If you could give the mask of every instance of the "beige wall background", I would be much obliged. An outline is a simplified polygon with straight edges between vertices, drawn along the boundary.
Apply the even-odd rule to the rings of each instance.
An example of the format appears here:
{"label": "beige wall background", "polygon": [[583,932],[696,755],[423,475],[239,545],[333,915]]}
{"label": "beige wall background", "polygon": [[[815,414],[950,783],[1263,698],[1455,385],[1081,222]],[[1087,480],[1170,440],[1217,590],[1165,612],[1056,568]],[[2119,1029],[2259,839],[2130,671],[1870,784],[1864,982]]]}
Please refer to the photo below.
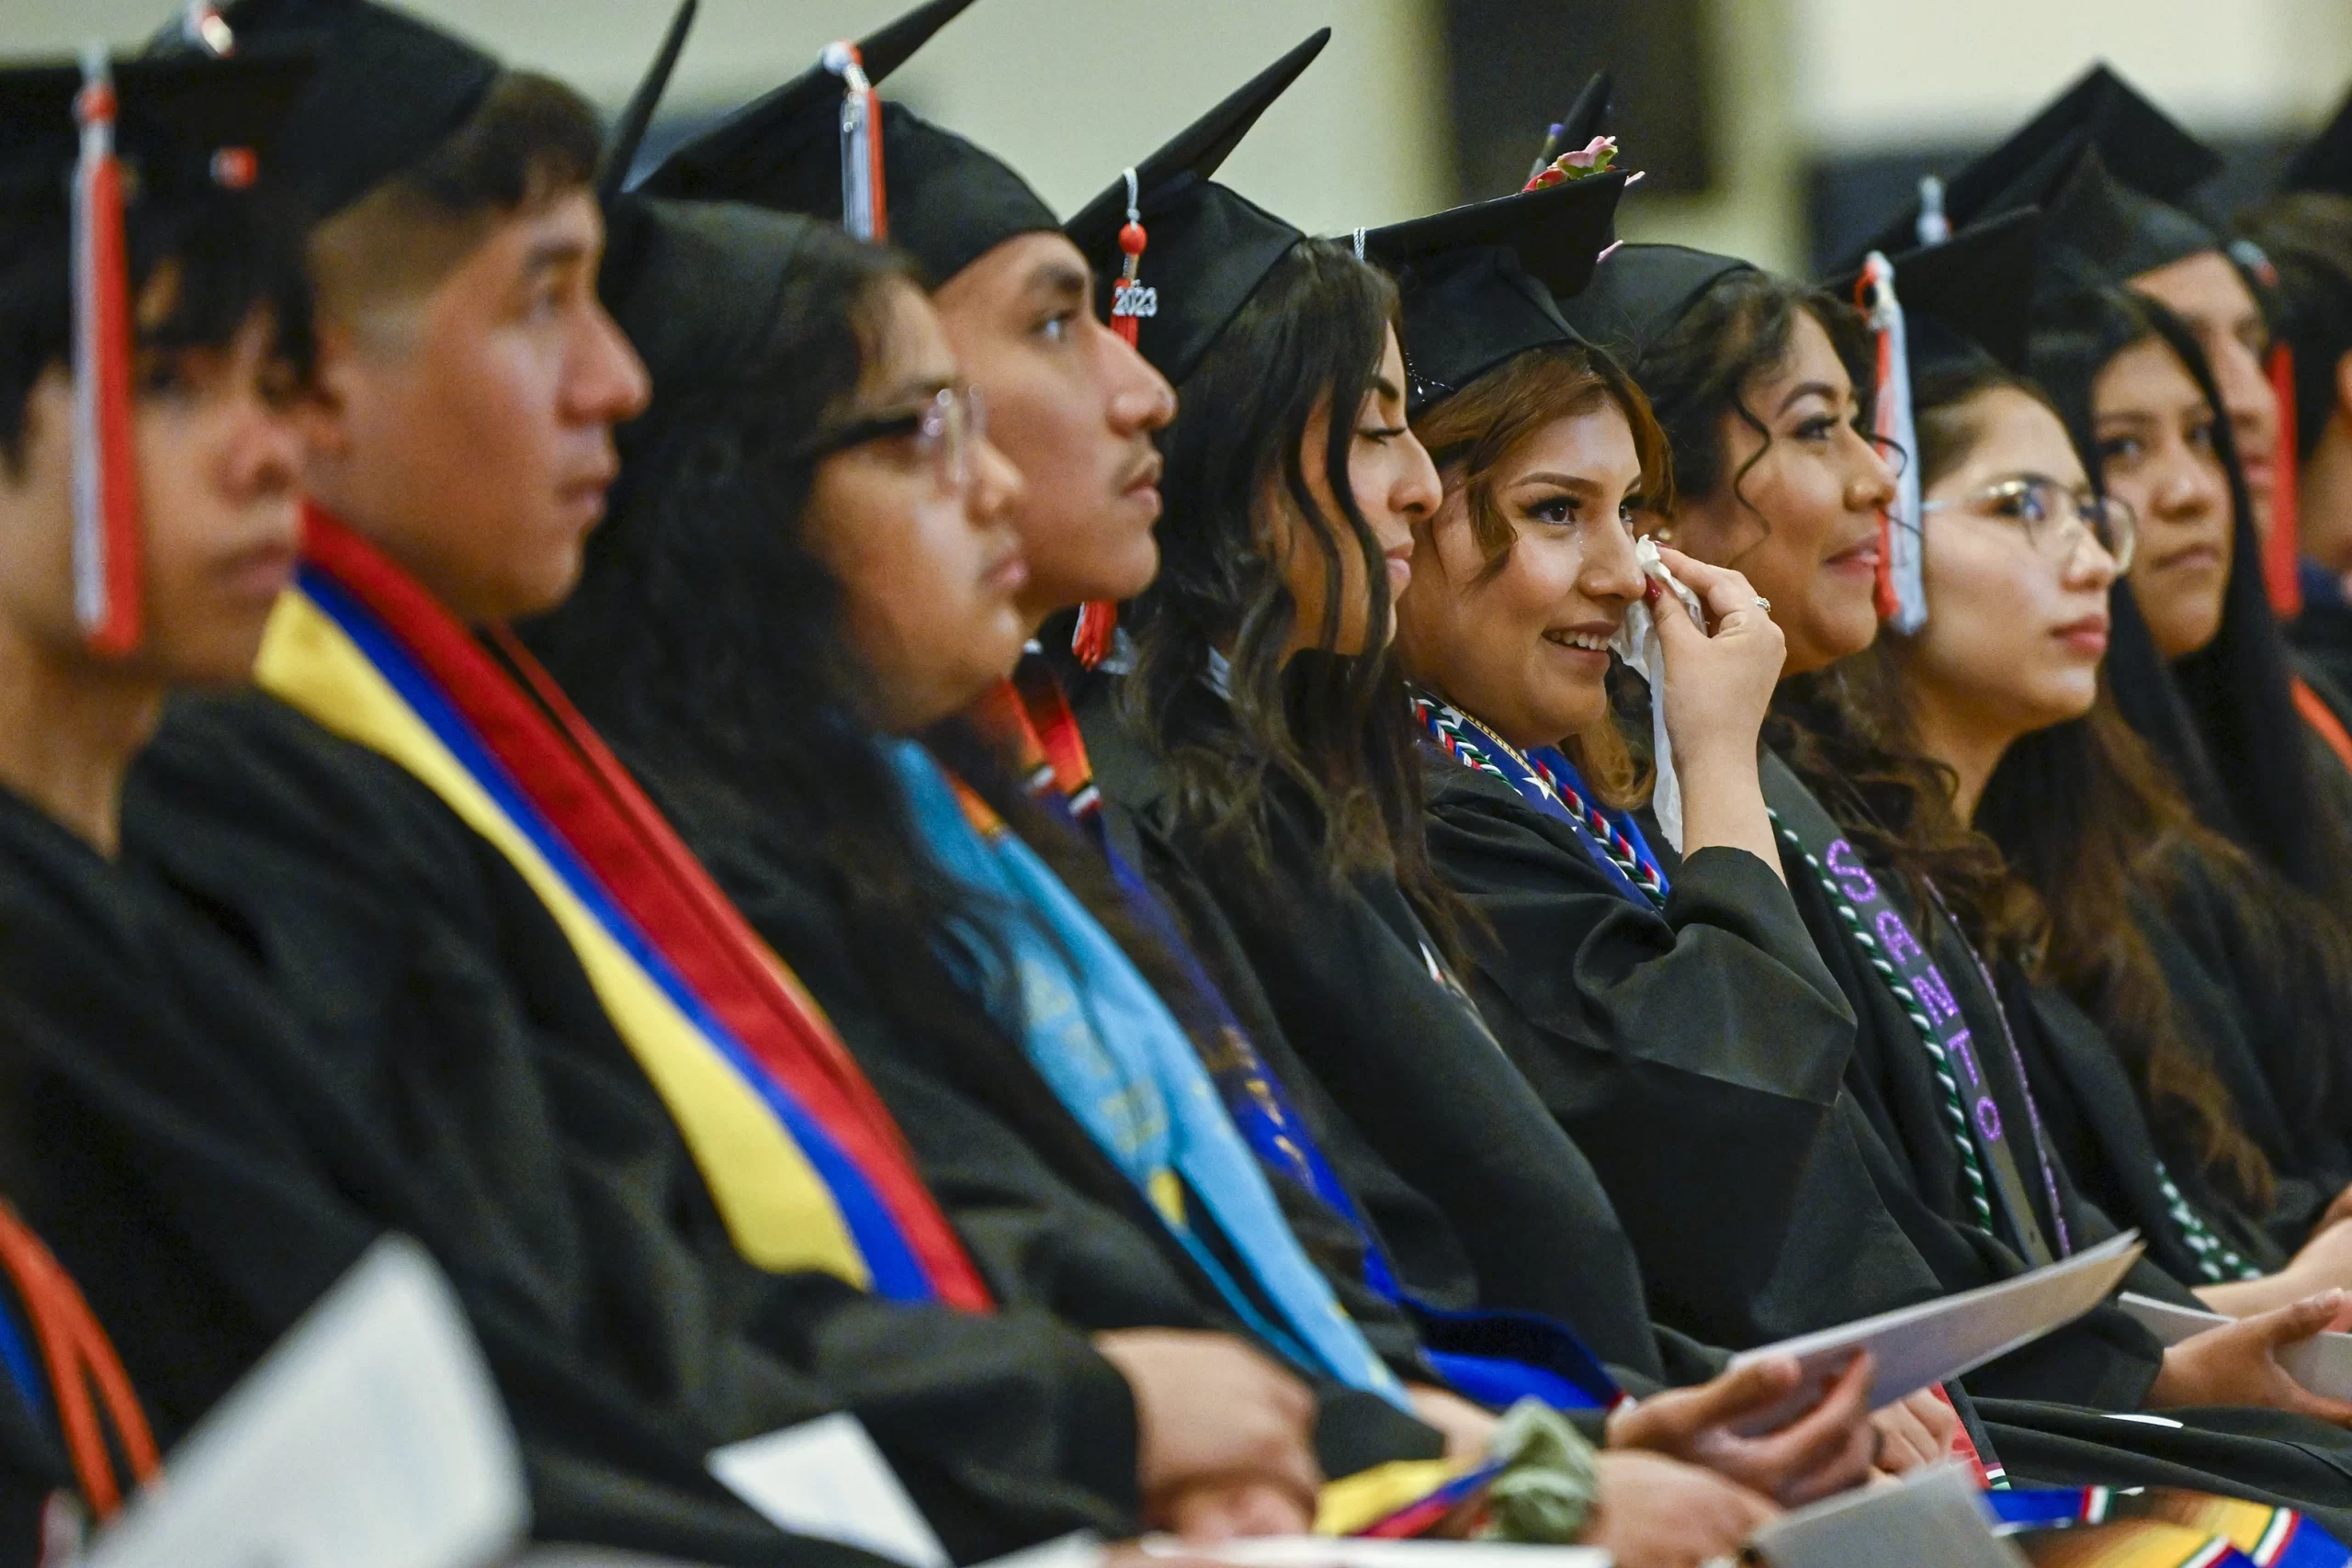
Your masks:
{"label": "beige wall background", "polygon": [[[1716,48],[1721,188],[1704,198],[1628,200],[1623,228],[1638,237],[1677,239],[1787,265],[1802,254],[1800,169],[1813,150],[1845,152],[1996,135],[2102,54],[2203,133],[2315,126],[2352,81],[2352,0],[1712,0],[1705,12]],[[1062,210],[1071,210],[1215,99],[1316,27],[1332,26],[1333,44],[1227,164],[1229,182],[1306,226],[1329,232],[1427,212],[1446,199],[1451,153],[1445,124],[1442,45],[1435,0],[979,0],[892,82],[893,88],[1009,160]],[[624,97],[668,18],[664,0],[412,0],[413,7],[526,64],[566,77],[608,106]],[[677,107],[728,107],[798,72],[830,39],[867,30],[899,12],[903,0],[707,0],[672,92]],[[92,35],[131,43],[173,12],[148,0],[0,0],[0,48],[16,54],[64,51]]]}

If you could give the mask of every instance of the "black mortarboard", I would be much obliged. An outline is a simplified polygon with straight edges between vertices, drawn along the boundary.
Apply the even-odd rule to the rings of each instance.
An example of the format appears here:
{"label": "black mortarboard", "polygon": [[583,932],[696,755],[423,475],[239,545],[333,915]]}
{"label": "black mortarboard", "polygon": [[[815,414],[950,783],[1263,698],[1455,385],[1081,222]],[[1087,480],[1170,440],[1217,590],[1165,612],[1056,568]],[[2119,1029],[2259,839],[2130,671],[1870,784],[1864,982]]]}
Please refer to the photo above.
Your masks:
{"label": "black mortarboard", "polygon": [[[1913,248],[1890,256],[1896,296],[1903,305],[1914,380],[1940,365],[1983,354],[2021,375],[2026,373],[2035,292],[2040,271],[2044,217],[2038,209],[2025,209],[1966,229],[1942,243]],[[1824,285],[1841,299],[1854,299],[1859,268]]]}
{"label": "black mortarboard", "polygon": [[1402,299],[1403,333],[1409,407],[1417,414],[1522,351],[1578,341],[1555,301],[1584,288],[1608,237],[1626,175],[1612,173],[1463,207],[1363,233],[1364,254],[1396,275]]}
{"label": "black mortarboard", "polygon": [[662,98],[698,9],[698,0],[680,0],[651,63],[616,121],[596,177],[596,192],[600,205],[609,209],[623,191],[628,173]]}
{"label": "black mortarboard", "polygon": [[[673,152],[640,186],[649,195],[735,201],[839,220],[843,213],[840,136],[843,80],[820,63],[730,116],[718,126]],[[994,156],[893,102],[881,107],[888,241],[917,257],[933,284],[941,284],[1005,240],[1058,227],[1054,212],[1015,172]],[[931,0],[858,43],[865,75],[876,86],[973,0]]]}
{"label": "black mortarboard", "polygon": [[2121,283],[2192,255],[2221,249],[2223,242],[2211,229],[2186,211],[2126,185],[2112,174],[2107,156],[2094,144],[2086,146],[2045,208],[2048,239],[2073,253],[2106,280]]}
{"label": "black mortarboard", "polygon": [[812,229],[829,220],[738,203],[667,200],[631,193],[616,209],[620,215],[599,281],[604,302],[646,363],[659,404],[686,389],[721,385],[763,360],[783,317],[778,304],[793,255]]}
{"label": "black mortarboard", "polygon": [[1630,243],[1621,245],[1599,261],[1587,286],[1573,299],[1561,301],[1563,315],[1581,337],[1605,350],[1638,377],[1642,361],[1710,288],[1727,275],[1758,270],[1747,261],[1672,244]]}
{"label": "black mortarboard", "polygon": [[[126,195],[133,204],[167,200],[175,190],[212,181],[214,153],[230,148],[259,152],[273,145],[288,109],[316,67],[309,50],[264,47],[222,61],[193,54],[167,59],[124,59],[111,62],[117,105],[115,151],[130,175]],[[34,224],[47,216],[64,217],[79,140],[74,103],[84,84],[82,66],[70,62],[0,66],[0,254],[35,233]],[[41,230],[44,242],[58,239],[63,230]],[[276,177],[274,160],[262,164]]]}
{"label": "black mortarboard", "polygon": [[72,560],[76,619],[88,648],[105,657],[135,652],[143,637],[143,543],[136,476],[133,373],[136,310],[129,237],[134,215],[168,208],[213,185],[249,186],[267,164],[265,151],[281,144],[285,113],[301,94],[315,63],[307,51],[264,47],[222,61],[204,55],[115,62],[96,47],[78,63],[0,68],[0,271],[46,254],[50,269],[71,256],[72,367],[74,384]]}
{"label": "black mortarboard", "polygon": [[[1972,162],[1944,186],[1944,213],[1953,231],[2030,205],[2044,209],[2051,241],[2072,243],[2062,198],[2080,170],[2086,153],[2097,151],[2110,184],[2134,196],[2128,220],[2143,227],[2144,235],[2129,244],[2107,230],[2098,242],[2114,255],[2167,254],[2157,265],[2219,245],[2210,232],[2186,251],[2197,225],[2176,209],[2189,192],[2221,169],[2220,157],[2104,63],[2098,64],[1990,152]],[[1917,202],[1863,248],[1893,253],[1918,243]]]}
{"label": "black mortarboard", "polygon": [[[1141,263],[1141,282],[1156,293],[1156,310],[1139,320],[1137,347],[1171,381],[1181,384],[1281,259],[1306,237],[1303,231],[1214,182],[1212,176],[1268,107],[1317,56],[1331,36],[1328,27],[1308,37],[1133,168],[1135,202],[1149,240]],[[1124,175],[1071,218],[1064,230],[1101,274],[1116,274],[1124,258],[1118,240],[1128,216],[1130,184]]]}
{"label": "black mortarboard", "polygon": [[2281,182],[2281,188],[2290,191],[2324,191],[2352,197],[2352,95],[2348,95],[2329,123],[2291,161]]}
{"label": "black mortarboard", "polygon": [[[241,51],[269,39],[303,43],[318,51],[318,71],[288,115],[274,151],[273,171],[312,219],[329,217],[430,153],[471,115],[503,71],[497,60],[458,38],[374,0],[241,0],[220,12]],[[176,25],[166,32],[165,44],[184,46]]]}

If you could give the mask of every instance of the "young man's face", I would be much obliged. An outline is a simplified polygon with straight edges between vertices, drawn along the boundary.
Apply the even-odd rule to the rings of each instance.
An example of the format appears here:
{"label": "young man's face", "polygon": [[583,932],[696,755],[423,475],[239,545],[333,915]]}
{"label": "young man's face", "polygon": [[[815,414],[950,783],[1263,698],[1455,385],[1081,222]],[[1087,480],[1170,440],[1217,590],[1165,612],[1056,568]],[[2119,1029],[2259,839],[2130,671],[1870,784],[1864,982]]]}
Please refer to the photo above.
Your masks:
{"label": "young man's face", "polygon": [[[290,401],[289,372],[270,353],[273,333],[266,318],[256,316],[227,347],[177,354],[152,376],[142,367],[134,421],[144,577],[143,637],[138,651],[113,666],[167,686],[220,685],[248,681],[272,605],[292,575],[299,544],[302,431]],[[13,473],[0,464],[0,607],[20,635],[64,658],[85,657],[73,604],[73,379],[63,367],[51,367],[28,397],[22,463]]]}
{"label": "young man's face", "polygon": [[1059,234],[1035,233],[1003,242],[964,268],[938,290],[934,299],[963,371],[985,400],[990,438],[1023,474],[1027,491],[1012,511],[1033,574],[1020,607],[1033,626],[1055,612],[1091,599],[1120,601],[1140,592],[1156,574],[1160,462],[1151,436],[1173,418],[1176,397],[1163,377],[1092,314],[1092,276],[1079,249]]}
{"label": "young man's face", "polygon": [[454,613],[472,624],[527,616],[560,604],[577,581],[585,536],[601,519],[618,465],[611,430],[643,409],[650,390],[643,366],[598,301],[594,286],[605,233],[590,193],[577,188],[498,220],[488,235],[420,298],[358,309],[356,320],[322,319],[320,410],[309,477],[320,501],[387,551]]}

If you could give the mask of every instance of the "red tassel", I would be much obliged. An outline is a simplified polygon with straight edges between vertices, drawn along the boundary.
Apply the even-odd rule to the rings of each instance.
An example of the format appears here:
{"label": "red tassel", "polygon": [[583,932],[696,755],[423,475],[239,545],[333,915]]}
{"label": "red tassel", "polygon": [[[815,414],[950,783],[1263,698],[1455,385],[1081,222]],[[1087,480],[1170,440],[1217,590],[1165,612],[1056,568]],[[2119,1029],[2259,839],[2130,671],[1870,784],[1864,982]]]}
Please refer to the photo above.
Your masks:
{"label": "red tassel", "polygon": [[[1889,509],[1882,507],[1879,518],[1879,552],[1873,589],[1873,608],[1882,624],[1894,619],[1902,607],[1894,577],[1894,559],[1892,521]],[[1889,333],[1880,332],[1873,333],[1875,348],[1875,386],[1881,407],[1888,394],[1896,367],[1892,363],[1893,345]],[[1871,307],[1871,276],[1867,267],[1857,283],[1855,304],[1868,316]]]}
{"label": "red tassel", "polygon": [[1117,622],[1117,607],[1114,603],[1104,601],[1088,601],[1080,605],[1073,631],[1072,652],[1082,667],[1091,671],[1098,668],[1111,651]]}
{"label": "red tassel", "polygon": [[878,94],[864,73],[861,53],[856,44],[842,39],[827,47],[820,59],[824,68],[842,77],[845,85],[841,120],[843,226],[854,237],[879,243],[888,239],[881,106]]}
{"label": "red tassel", "polygon": [[2278,436],[2273,463],[2273,483],[2269,529],[2263,540],[2262,558],[2265,582],[2273,613],[2283,621],[2291,621],[2301,615],[2298,461],[2298,415],[2292,350],[2283,340],[2274,346],[2267,361],[2267,372],[2278,408]]}
{"label": "red tassel", "polygon": [[74,564],[77,618],[89,648],[103,656],[122,657],[135,650],[141,639],[141,591],[140,520],[131,409],[132,340],[120,169],[113,147],[115,96],[106,53],[96,45],[84,55],[85,84],[74,106],[81,138],[73,194],[74,314],[75,442]]}
{"label": "red tassel", "polygon": [[1139,283],[1139,261],[1148,245],[1148,234],[1140,220],[1137,171],[1131,167],[1123,173],[1128,187],[1127,220],[1119,232],[1118,241],[1125,258],[1120,277],[1114,283],[1110,324],[1131,349],[1138,345],[1140,321],[1144,316],[1156,314],[1157,289],[1148,290]]}

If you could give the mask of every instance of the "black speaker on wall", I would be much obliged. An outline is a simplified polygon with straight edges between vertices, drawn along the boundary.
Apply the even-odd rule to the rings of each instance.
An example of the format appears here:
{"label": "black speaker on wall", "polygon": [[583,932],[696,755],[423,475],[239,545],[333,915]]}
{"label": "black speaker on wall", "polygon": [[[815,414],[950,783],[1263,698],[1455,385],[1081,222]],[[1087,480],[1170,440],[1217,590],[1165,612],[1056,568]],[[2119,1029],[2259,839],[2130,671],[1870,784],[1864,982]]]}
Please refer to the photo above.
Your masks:
{"label": "black speaker on wall", "polygon": [[1620,166],[1645,171],[1645,188],[1657,194],[1702,193],[1712,184],[1710,84],[1715,79],[1704,20],[1708,0],[1442,0],[1460,199],[1482,199],[1516,189],[1525,180],[1549,124],[1560,118],[1591,73],[1606,69],[1615,76],[1613,128],[1623,150]]}

